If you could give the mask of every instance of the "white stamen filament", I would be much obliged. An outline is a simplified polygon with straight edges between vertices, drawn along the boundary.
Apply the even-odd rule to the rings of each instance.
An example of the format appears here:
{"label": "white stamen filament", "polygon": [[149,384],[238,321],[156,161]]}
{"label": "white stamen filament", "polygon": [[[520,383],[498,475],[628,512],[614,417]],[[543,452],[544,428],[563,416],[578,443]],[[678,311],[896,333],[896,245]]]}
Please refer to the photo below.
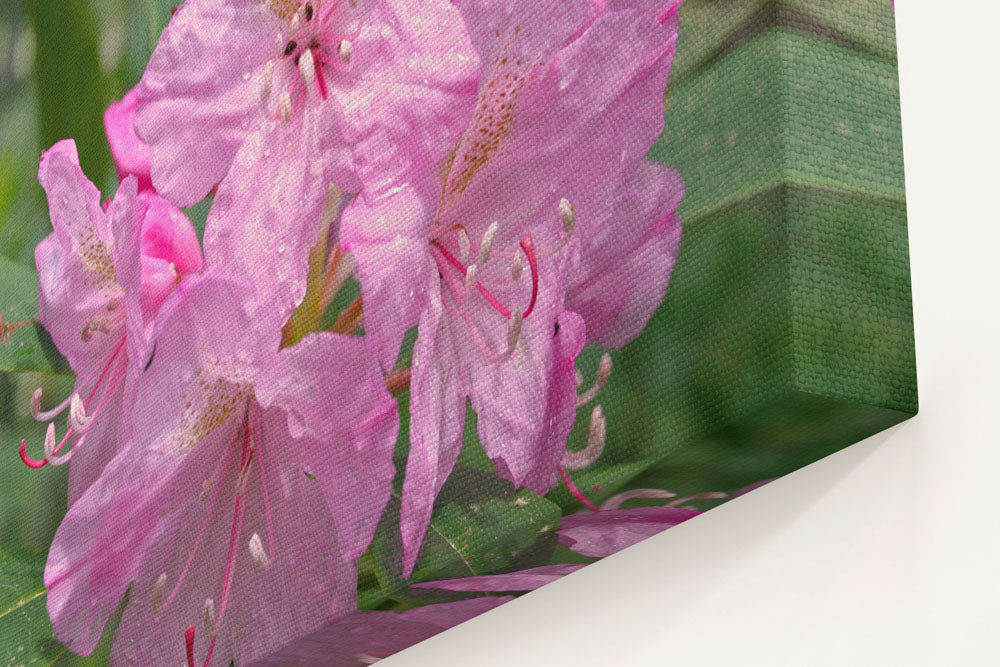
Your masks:
{"label": "white stamen filament", "polygon": [[508,348],[506,356],[509,358],[516,348],[521,332],[523,320],[523,316],[521,311],[517,309],[511,319],[507,337],[507,342]]}
{"label": "white stamen filament", "polygon": [[467,298],[477,281],[478,265],[472,264],[467,267],[465,279],[465,298]]}
{"label": "white stamen filament", "polygon": [[458,239],[460,258],[463,264],[468,262],[470,251],[470,240],[468,234],[464,228],[458,228]]}
{"label": "white stamen filament", "polygon": [[262,104],[266,104],[270,96],[274,69],[274,60],[268,60],[265,64],[261,93],[261,98]]}
{"label": "white stamen filament", "polygon": [[259,534],[254,533],[249,540],[249,549],[254,567],[259,571],[267,569],[269,565],[269,558],[265,551]]}
{"label": "white stamen filament", "polygon": [[704,492],[677,499],[668,504],[672,507],[680,506],[683,503],[693,500],[704,499],[722,499],[727,497],[727,494],[722,492]]}
{"label": "white stamen filament", "polygon": [[561,461],[562,466],[568,470],[578,470],[586,468],[593,464],[602,454],[606,441],[606,419],[603,414],[603,408],[599,405],[594,407],[591,416],[587,443],[584,449],[576,451],[566,451]]}
{"label": "white stamen filament", "polygon": [[290,95],[286,90],[281,96],[278,103],[278,112],[281,122],[286,122],[290,119],[292,111]]}
{"label": "white stamen filament", "polygon": [[606,385],[610,378],[612,370],[612,361],[609,353],[604,353],[600,361],[595,382],[595,384],[582,394],[578,396],[577,407],[581,407],[588,404],[596,398],[602,388]]}
{"label": "white stamen filament", "polygon": [[203,621],[206,635],[210,637],[214,635],[216,630],[216,626],[217,618],[213,598],[207,598],[205,601]]}
{"label": "white stamen filament", "polygon": [[299,57],[298,65],[300,74],[305,84],[307,95],[311,97],[314,93],[315,73],[315,63],[311,50],[305,50]]}
{"label": "white stamen filament", "polygon": [[69,427],[80,433],[88,431],[93,422],[95,417],[86,415],[86,410],[83,402],[80,398],[79,394],[74,393],[71,398],[68,420]]}
{"label": "white stamen filament", "polygon": [[161,610],[167,581],[167,576],[165,572],[162,572],[159,576],[154,584],[151,596],[152,603],[155,613],[159,614]]}
{"label": "white stamen filament", "polygon": [[51,458],[54,454],[56,445],[55,432],[55,424],[50,422],[47,428],[44,443],[44,450],[46,458],[47,459]]}
{"label": "white stamen filament", "polygon": [[345,39],[340,42],[338,49],[338,53],[342,61],[346,64],[351,62],[353,55],[353,46],[351,42]]}
{"label": "white stamen filament", "polygon": [[579,370],[575,370],[575,380],[577,388],[579,388],[582,384],[584,380],[584,378],[582,374]]}
{"label": "white stamen filament", "polygon": [[479,256],[479,264],[484,265],[488,261],[492,247],[498,228],[498,222],[494,221],[488,228],[484,234],[480,245]]}
{"label": "white stamen filament", "polygon": [[566,235],[571,234],[575,225],[576,219],[576,214],[575,209],[571,202],[566,198],[562,198],[558,205],[558,214],[563,224],[564,231]]}
{"label": "white stamen filament", "polygon": [[521,252],[518,250],[514,256],[512,267],[512,278],[514,282],[518,282],[523,272],[524,265]]}
{"label": "white stamen filament", "polygon": [[286,45],[283,35],[279,32],[275,38],[275,58],[279,58],[283,56]]}
{"label": "white stamen filament", "polygon": [[35,420],[41,422],[50,421],[61,413],[69,406],[72,399],[72,395],[68,397],[58,405],[51,409],[43,412],[41,409],[41,402],[43,391],[41,387],[34,389],[31,400],[31,414]]}
{"label": "white stamen filament", "polygon": [[298,31],[301,21],[300,16],[301,8],[300,6],[300,10],[295,13],[291,21],[290,28],[292,33],[294,34]]}
{"label": "white stamen filament", "polygon": [[605,501],[601,506],[601,510],[618,509],[626,501],[632,499],[666,499],[675,497],[676,494],[662,489],[652,489],[644,488],[626,491],[612,496]]}

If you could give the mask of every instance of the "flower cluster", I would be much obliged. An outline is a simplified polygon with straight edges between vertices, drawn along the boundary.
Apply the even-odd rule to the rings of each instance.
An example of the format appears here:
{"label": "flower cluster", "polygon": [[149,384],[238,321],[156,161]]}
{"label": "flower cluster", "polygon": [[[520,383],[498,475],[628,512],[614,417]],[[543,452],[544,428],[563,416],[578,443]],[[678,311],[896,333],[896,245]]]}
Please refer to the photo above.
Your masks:
{"label": "flower cluster", "polygon": [[[33,415],[48,422],[65,410],[69,423],[61,440],[50,423],[41,459],[21,445],[21,458],[31,467],[69,463],[69,509],[51,547],[45,573],[49,612],[57,638],[77,653],[90,654],[127,589],[131,593],[111,653],[114,664],[202,663],[208,665],[247,664],[356,610],[357,567],[393,490],[398,398],[408,388],[410,420],[400,515],[404,577],[413,572],[435,502],[461,450],[468,402],[475,413],[479,441],[501,477],[541,495],[563,482],[586,503],[568,475],[600,457],[607,427],[600,406],[592,407],[587,448],[568,452],[566,442],[579,408],[593,403],[612,371],[606,354],[588,390],[574,364],[587,343],[617,350],[640,333],[664,296],[681,235],[676,209],[684,190],[678,173],[644,158],[663,128],[663,97],[675,48],[678,0],[187,0],[175,10],[138,85],[105,113],[105,126],[121,185],[107,203],[82,172],[71,139],[43,153],[38,178],[46,191],[54,231],[36,248],[42,322],[78,377],[65,403],[43,412],[41,391],[33,396]],[[561,538],[599,553],[592,520],[566,525]],[[182,209],[208,196],[213,199],[201,241]],[[654,508],[649,526],[687,519],[688,509]],[[411,356],[403,340],[416,327]]]}

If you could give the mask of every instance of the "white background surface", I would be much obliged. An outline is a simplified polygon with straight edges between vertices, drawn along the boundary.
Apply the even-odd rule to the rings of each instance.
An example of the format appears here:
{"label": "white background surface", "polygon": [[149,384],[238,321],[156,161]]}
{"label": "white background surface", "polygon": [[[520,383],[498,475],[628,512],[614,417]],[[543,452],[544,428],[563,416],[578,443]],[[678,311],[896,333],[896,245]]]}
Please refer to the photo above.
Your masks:
{"label": "white background surface", "polygon": [[916,418],[389,659],[385,667],[471,666],[710,665],[1000,665],[1000,509],[995,486],[1000,482],[1000,440],[995,417],[1000,410],[1000,180],[998,126],[1000,118],[1000,7],[993,1],[900,0],[897,21],[921,413]]}

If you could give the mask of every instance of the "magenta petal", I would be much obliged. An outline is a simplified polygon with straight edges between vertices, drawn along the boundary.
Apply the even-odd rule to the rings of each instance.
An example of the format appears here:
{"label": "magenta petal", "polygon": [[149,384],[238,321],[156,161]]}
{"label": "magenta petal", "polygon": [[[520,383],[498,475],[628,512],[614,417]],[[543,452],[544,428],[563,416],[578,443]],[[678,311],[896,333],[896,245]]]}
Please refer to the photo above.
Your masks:
{"label": "magenta petal", "polygon": [[560,542],[581,555],[593,557],[606,557],[700,514],[697,510],[668,507],[651,506],[628,509],[613,509],[594,512],[585,510],[563,518],[562,524],[558,532]]}
{"label": "magenta petal", "polygon": [[123,180],[129,174],[137,177],[139,190],[152,190],[152,183],[150,174],[151,156],[150,147],[139,139],[134,128],[134,120],[138,99],[136,90],[132,88],[121,100],[111,103],[107,108],[104,115],[104,126],[119,180]]}
{"label": "magenta petal", "polygon": [[435,581],[423,582],[411,585],[412,588],[420,588],[467,592],[489,592],[528,591],[535,590],[582,568],[586,564],[557,564],[528,569],[504,574],[484,575]]}

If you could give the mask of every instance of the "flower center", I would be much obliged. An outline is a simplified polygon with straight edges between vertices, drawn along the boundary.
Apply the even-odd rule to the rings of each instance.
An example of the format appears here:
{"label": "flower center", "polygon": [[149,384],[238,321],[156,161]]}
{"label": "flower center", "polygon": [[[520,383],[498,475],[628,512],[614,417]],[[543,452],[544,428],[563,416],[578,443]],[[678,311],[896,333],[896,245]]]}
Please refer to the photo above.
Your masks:
{"label": "flower center", "polygon": [[288,33],[279,33],[275,39],[275,57],[266,63],[263,80],[262,99],[270,117],[276,120],[286,121],[299,112],[316,91],[322,101],[329,96],[328,77],[349,72],[353,54],[353,43],[360,31],[354,26],[350,3],[312,1],[299,5],[292,13],[288,25]]}
{"label": "flower center", "polygon": [[[480,241],[476,261],[469,264],[471,246],[467,231],[460,225],[453,225],[431,235],[430,248],[432,256],[437,264],[443,285],[450,298],[444,300],[446,308],[465,322],[474,341],[486,359],[492,362],[505,360],[511,357],[517,345],[523,320],[532,314],[536,305],[539,288],[539,259],[553,255],[561,251],[569,241],[575,224],[575,212],[568,200],[562,199],[558,207],[558,216],[562,224],[562,234],[557,244],[543,253],[538,253],[531,231],[525,233],[514,250],[493,249],[499,223],[491,224]],[[481,298],[493,310],[509,321],[507,335],[507,350],[501,354],[493,350],[471,315],[472,298]],[[494,294],[502,290],[508,293],[514,291],[524,272],[526,262],[531,274],[530,296],[524,309],[513,310]],[[511,261],[508,280],[494,278],[492,291],[481,279],[484,268],[494,255],[503,255]]]}

